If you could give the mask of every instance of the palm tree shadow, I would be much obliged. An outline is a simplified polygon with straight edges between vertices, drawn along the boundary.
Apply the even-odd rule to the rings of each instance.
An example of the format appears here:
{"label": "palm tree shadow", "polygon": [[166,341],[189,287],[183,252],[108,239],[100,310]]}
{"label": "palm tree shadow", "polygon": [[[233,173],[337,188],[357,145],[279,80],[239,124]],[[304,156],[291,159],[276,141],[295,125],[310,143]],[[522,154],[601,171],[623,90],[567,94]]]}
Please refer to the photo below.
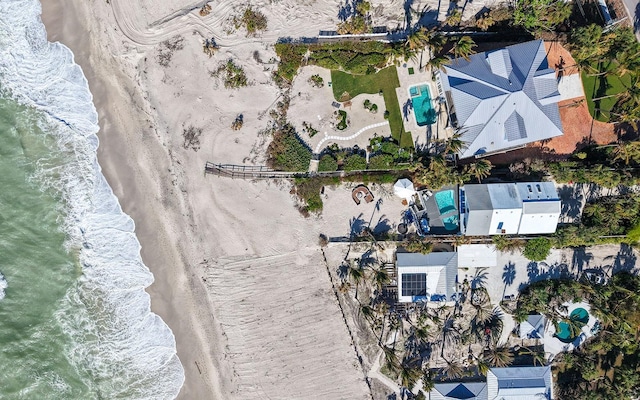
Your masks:
{"label": "palm tree shadow", "polygon": [[620,249],[616,256],[614,261],[613,266],[612,274],[616,274],[620,272],[629,272],[636,268],[637,257],[633,250],[631,246],[625,244],[621,244]]}
{"label": "palm tree shadow", "polygon": [[341,22],[345,21],[356,13],[356,4],[362,0],[351,0],[353,1],[346,0],[344,4],[340,4],[338,12],[338,18]]}
{"label": "palm tree shadow", "polygon": [[470,283],[471,287],[471,289],[477,289],[485,287],[488,277],[488,273],[485,268],[477,268],[475,274],[472,278]]}
{"label": "palm tree shadow", "polygon": [[373,234],[377,236],[382,235],[388,232],[392,229],[390,222],[388,218],[386,218],[386,215],[381,215],[378,221],[372,230]]}
{"label": "palm tree shadow", "polygon": [[572,264],[572,270],[577,270],[577,274],[580,274],[585,267],[589,268],[589,263],[594,257],[592,253],[586,252],[586,247],[579,247],[573,249]]}
{"label": "palm tree shadow", "polygon": [[411,8],[413,4],[413,0],[405,0],[403,7],[404,8],[405,16],[405,21],[407,30],[409,30],[412,25],[412,10]]}
{"label": "palm tree shadow", "polygon": [[507,287],[508,286],[512,285],[515,280],[516,274],[515,264],[512,262],[507,262],[509,263],[505,265],[503,269],[502,280],[505,285],[504,288],[503,293],[503,297],[504,297]]}
{"label": "palm tree shadow", "polygon": [[413,104],[410,98],[403,104],[402,110],[403,108],[403,116],[406,121],[410,120],[409,119],[409,114],[410,112],[413,108]]}
{"label": "palm tree shadow", "polygon": [[361,214],[356,217],[351,218],[349,222],[350,233],[350,237],[352,238],[359,235],[363,232],[365,227],[367,226],[366,222],[363,218],[363,213],[359,213]]}
{"label": "palm tree shadow", "polygon": [[581,190],[574,186],[564,185],[558,191],[559,197],[561,200],[561,220],[569,222],[575,221],[581,214],[584,197]]}

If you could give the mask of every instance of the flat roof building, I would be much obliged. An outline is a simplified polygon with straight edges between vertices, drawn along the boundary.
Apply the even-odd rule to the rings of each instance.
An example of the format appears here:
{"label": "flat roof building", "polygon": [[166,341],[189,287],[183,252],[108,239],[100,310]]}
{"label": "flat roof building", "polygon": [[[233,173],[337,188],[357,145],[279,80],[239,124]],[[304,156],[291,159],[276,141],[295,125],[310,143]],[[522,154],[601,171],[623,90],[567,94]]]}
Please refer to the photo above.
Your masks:
{"label": "flat roof building", "polygon": [[466,185],[460,189],[465,200],[464,209],[461,208],[462,232],[468,236],[478,236],[502,234],[542,234],[555,232],[561,211],[561,204],[553,182],[527,182],[521,183],[474,184]]}

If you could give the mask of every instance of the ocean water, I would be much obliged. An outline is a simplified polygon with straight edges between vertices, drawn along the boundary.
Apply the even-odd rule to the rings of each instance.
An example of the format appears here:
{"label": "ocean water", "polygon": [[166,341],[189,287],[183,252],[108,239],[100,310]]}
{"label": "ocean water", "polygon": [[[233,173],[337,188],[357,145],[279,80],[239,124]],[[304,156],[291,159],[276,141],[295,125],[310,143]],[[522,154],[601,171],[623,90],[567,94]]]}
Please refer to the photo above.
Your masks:
{"label": "ocean water", "polygon": [[176,353],[174,336],[165,323],[150,311],[150,299],[144,290],[154,279],[140,257],[140,245],[134,233],[134,222],[123,212],[102,174],[96,158],[97,140],[97,116],[86,80],[66,46],[47,42],[45,29],[40,20],[40,5],[37,0],[0,0],[0,399],[174,399],[184,382],[184,372]]}

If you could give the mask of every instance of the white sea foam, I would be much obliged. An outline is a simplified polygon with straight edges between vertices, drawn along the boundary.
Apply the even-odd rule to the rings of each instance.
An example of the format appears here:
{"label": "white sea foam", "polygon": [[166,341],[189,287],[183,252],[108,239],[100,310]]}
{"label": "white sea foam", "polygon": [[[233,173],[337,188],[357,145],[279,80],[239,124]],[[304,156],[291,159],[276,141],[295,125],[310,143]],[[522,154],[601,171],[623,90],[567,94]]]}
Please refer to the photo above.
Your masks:
{"label": "white sea foam", "polygon": [[5,295],[5,290],[8,286],[8,284],[3,274],[1,272],[0,275],[0,300],[4,299]]}
{"label": "white sea foam", "polygon": [[57,317],[71,338],[67,356],[78,370],[88,371],[92,379],[85,383],[106,398],[171,398],[176,396],[184,381],[184,372],[176,354],[175,339],[171,331],[161,319],[150,311],[150,299],[144,289],[152,283],[153,277],[140,258],[140,245],[134,233],[134,223],[121,209],[117,200],[102,174],[96,158],[98,118],[86,80],[79,66],[74,63],[72,52],[62,44],[47,42],[45,29],[40,19],[40,3],[36,0],[0,0],[0,83],[17,100],[46,114],[43,130],[54,136],[66,163],[51,170],[43,163],[39,169],[39,179],[42,184],[59,192],[64,200],[66,218],[62,225],[69,236],[68,245],[70,250],[78,252],[84,275],[67,294],[66,301]]}

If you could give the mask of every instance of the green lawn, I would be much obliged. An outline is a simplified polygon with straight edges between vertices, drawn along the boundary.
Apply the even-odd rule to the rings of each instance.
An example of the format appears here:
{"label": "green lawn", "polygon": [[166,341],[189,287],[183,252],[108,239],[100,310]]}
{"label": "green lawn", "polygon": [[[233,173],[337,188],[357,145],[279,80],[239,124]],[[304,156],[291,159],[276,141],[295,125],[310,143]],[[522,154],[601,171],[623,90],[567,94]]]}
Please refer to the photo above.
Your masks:
{"label": "green lawn", "polygon": [[331,71],[332,87],[335,99],[339,100],[341,96],[344,92],[348,92],[351,98],[363,93],[370,94],[377,94],[382,90],[386,108],[389,112],[389,120],[392,137],[398,141],[401,147],[405,148],[409,148],[413,147],[413,141],[410,133],[404,131],[402,120],[402,116],[395,89],[400,86],[395,65],[381,70],[375,74],[365,75],[354,75],[340,71],[334,70]]}
{"label": "green lawn", "polygon": [[610,122],[610,112],[617,100],[616,96],[603,98],[594,102],[593,99],[617,94],[626,91],[626,85],[630,85],[630,78],[628,74],[620,78],[615,72],[613,63],[607,63],[609,64],[600,66],[600,71],[604,72],[606,70],[612,71],[609,74],[601,76],[588,76],[593,74],[582,72],[582,79],[588,106],[590,114],[597,120],[605,122]]}

